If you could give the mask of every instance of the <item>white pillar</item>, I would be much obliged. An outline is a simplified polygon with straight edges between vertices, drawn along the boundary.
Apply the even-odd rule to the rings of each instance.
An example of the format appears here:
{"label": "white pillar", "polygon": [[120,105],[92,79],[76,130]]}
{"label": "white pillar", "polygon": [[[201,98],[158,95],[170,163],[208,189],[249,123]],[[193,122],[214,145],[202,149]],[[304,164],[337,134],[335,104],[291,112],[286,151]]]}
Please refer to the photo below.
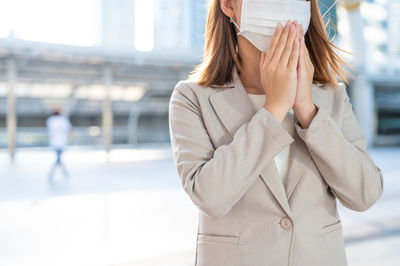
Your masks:
{"label": "white pillar", "polygon": [[16,140],[16,130],[17,126],[16,109],[16,104],[15,89],[17,72],[16,69],[16,63],[14,58],[9,58],[7,62],[8,87],[7,100],[7,137],[8,149],[11,161],[13,162],[15,158]]}
{"label": "white pillar", "polygon": [[105,97],[103,101],[102,116],[103,141],[105,149],[108,155],[111,149],[112,141],[113,114],[112,107],[112,105],[110,93],[113,81],[111,66],[104,66],[103,78],[104,84],[105,93]]}
{"label": "white pillar", "polygon": [[360,11],[360,6],[363,0],[342,0],[338,2],[346,9],[345,16],[341,18],[346,20],[348,28],[348,32],[343,36],[347,41],[350,48],[350,52],[357,54],[356,56],[351,56],[351,64],[355,66],[355,70],[351,73],[354,75],[354,80],[351,84],[351,92],[350,94],[354,112],[355,112],[361,128],[366,138],[369,146],[373,144],[376,133],[376,123],[377,119],[376,114],[373,84],[369,80],[367,76],[367,68],[368,58],[367,47],[363,32],[365,27],[363,18]]}
{"label": "white pillar", "polygon": [[375,136],[377,132],[377,114],[375,110],[375,106],[374,91],[373,84],[369,81],[364,73],[359,73],[356,77],[352,84],[351,96],[352,100],[353,108],[359,122],[361,128],[367,140],[369,147],[373,144]]}

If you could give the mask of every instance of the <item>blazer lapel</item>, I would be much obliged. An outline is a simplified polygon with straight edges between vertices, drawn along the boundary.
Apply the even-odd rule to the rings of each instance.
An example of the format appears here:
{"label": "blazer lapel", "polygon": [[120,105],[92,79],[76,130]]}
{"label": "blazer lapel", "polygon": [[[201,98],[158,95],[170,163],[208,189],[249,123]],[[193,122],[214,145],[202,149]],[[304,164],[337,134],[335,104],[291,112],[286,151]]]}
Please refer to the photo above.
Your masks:
{"label": "blazer lapel", "polygon": [[[229,133],[233,140],[234,133],[245,123],[248,122],[257,111],[254,107],[246,91],[241,82],[236,70],[233,73],[233,81],[225,86],[215,87],[216,88],[221,88],[221,91],[215,93],[209,96],[209,100],[220,120]],[[269,188],[272,193],[286,213],[290,216],[290,208],[279,173],[273,160],[272,159],[270,164],[266,166],[260,175]]]}
{"label": "blazer lapel", "polygon": [[[289,200],[296,186],[304,175],[306,171],[308,164],[313,160],[305,144],[296,132],[293,137],[295,140],[291,145],[290,149],[288,166],[286,190],[286,195],[288,200]],[[325,110],[328,114],[331,112],[333,100],[333,94],[328,85],[326,88],[321,88],[317,85],[313,84],[312,89],[312,97],[313,103],[317,104],[321,108]],[[297,123],[298,121],[296,115],[294,122]]]}

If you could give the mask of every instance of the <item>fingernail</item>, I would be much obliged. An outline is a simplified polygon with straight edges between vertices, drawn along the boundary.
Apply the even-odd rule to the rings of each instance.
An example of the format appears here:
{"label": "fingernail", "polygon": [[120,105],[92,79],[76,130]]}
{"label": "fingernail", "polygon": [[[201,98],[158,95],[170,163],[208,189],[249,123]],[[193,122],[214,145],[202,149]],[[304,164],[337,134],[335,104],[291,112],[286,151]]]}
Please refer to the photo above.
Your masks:
{"label": "fingernail", "polygon": [[281,29],[282,28],[282,24],[279,22],[277,26],[278,29]]}
{"label": "fingernail", "polygon": [[293,32],[294,31],[294,27],[293,23],[290,27],[290,32]]}

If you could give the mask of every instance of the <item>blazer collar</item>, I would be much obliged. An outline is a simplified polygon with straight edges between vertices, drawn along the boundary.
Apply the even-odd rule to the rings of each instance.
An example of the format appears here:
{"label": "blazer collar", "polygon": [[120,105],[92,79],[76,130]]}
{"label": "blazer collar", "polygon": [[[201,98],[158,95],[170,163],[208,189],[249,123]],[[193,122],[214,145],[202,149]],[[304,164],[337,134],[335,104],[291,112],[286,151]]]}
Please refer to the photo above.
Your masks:
{"label": "blazer collar", "polygon": [[[257,111],[254,107],[241,81],[236,68],[233,69],[233,81],[223,86],[212,86],[218,91],[209,96],[209,100],[220,120],[229,133],[233,140],[234,133],[245,123],[248,122]],[[305,173],[307,165],[313,160],[309,153],[305,144],[295,131],[295,135],[293,137],[295,141],[290,146],[290,150],[288,166],[286,190],[275,164],[272,160],[270,165],[264,169],[260,175],[275,197],[287,214],[290,215],[290,211],[289,200],[296,186]],[[313,102],[328,113],[331,113],[333,98],[332,92],[321,85],[313,84],[312,89],[312,98]],[[295,115],[295,124],[298,120]]]}

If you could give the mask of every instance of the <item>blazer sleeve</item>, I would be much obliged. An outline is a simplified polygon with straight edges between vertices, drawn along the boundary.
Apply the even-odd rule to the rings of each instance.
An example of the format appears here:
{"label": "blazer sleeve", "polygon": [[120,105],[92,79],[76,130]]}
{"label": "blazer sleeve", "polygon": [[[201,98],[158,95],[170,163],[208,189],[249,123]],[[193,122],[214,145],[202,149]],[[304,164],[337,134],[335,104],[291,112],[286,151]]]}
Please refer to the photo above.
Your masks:
{"label": "blazer sleeve", "polygon": [[339,104],[342,115],[342,122],[340,126],[326,111],[316,104],[315,105],[318,111],[308,128],[303,129],[297,119],[295,125],[296,131],[305,143],[317,167],[333,193],[344,206],[352,210],[359,211],[364,211],[371,207],[379,198],[383,192],[383,175],[379,167],[375,165],[373,160],[366,150],[367,142],[363,134],[353,111],[351,102],[347,93],[345,84],[340,84],[337,89],[340,96],[338,100],[342,104]]}
{"label": "blazer sleeve", "polygon": [[226,215],[250,187],[265,167],[271,162],[274,157],[294,140],[266,108],[259,109],[250,120],[239,127],[230,143],[226,145],[222,145],[215,149],[204,123],[200,110],[199,104],[195,96],[180,88],[187,85],[176,86],[171,95],[169,106],[169,124],[170,138],[174,161],[184,189],[198,209],[208,216],[216,218]]}

